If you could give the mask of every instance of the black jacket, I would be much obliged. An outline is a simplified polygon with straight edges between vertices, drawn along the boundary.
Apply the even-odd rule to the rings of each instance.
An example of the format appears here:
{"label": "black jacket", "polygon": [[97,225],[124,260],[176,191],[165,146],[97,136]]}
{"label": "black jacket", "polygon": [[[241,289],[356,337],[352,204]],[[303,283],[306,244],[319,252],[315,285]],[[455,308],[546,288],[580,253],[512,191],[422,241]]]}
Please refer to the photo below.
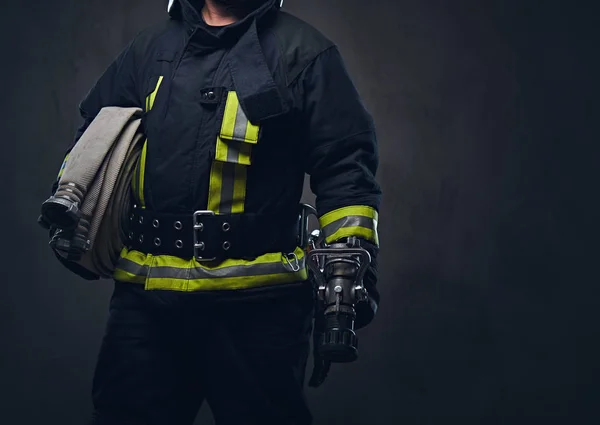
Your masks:
{"label": "black jacket", "polygon": [[[147,138],[141,185],[139,169],[134,186],[140,203],[150,210],[158,212],[185,213],[206,209],[212,203],[209,198],[211,174],[217,154],[217,137],[246,149],[245,188],[242,210],[235,211],[235,202],[221,206],[221,213],[289,215],[296,211],[302,193],[304,174],[309,174],[319,216],[353,206],[363,206],[379,211],[381,192],[374,176],[379,162],[374,124],[350,78],[336,46],[319,32],[303,21],[279,9],[279,0],[273,0],[242,20],[221,29],[210,28],[204,23],[198,10],[186,0],[179,0],[168,21],[140,33],[114,61],[81,103],[80,110],[85,121],[77,133],[76,141],[104,106],[139,107],[147,111],[142,122]],[[227,102],[232,91],[236,93],[240,109],[255,130],[256,140],[239,140],[233,135],[227,140],[224,133]],[[379,298],[375,289],[378,238],[366,237],[365,244],[375,260],[365,280],[375,301]]]}

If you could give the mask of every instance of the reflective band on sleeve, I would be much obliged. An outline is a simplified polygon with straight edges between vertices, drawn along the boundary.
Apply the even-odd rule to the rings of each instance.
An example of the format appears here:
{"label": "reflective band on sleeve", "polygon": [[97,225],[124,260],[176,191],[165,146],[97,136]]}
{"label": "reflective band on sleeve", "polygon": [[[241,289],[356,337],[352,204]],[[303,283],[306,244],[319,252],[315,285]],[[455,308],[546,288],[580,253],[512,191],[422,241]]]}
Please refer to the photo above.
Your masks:
{"label": "reflective band on sleeve", "polygon": [[60,179],[62,176],[68,159],[70,154],[67,154],[64,159],[58,174],[57,179]]}
{"label": "reflective band on sleeve", "polygon": [[251,261],[241,260],[226,260],[215,266],[208,266],[202,265],[195,260],[187,260],[170,256],[154,256],[124,249],[113,277],[120,281],[145,284],[147,290],[204,291],[243,289],[276,284],[280,284],[307,280],[307,275],[304,252],[298,247],[294,253],[297,258],[297,262],[288,260],[280,253],[266,254]]}
{"label": "reflective band on sleeve", "polygon": [[150,111],[153,107],[157,93],[163,80],[163,76],[160,76],[154,90],[151,94],[147,96],[146,101],[146,112]]}
{"label": "reflective band on sleeve", "polygon": [[378,221],[378,214],[376,210],[371,207],[365,206],[351,206],[338,209],[330,212],[322,216],[319,220],[322,230],[322,234],[325,238],[326,243],[330,243],[343,238],[353,236],[365,239],[379,246],[379,241],[377,229]]}

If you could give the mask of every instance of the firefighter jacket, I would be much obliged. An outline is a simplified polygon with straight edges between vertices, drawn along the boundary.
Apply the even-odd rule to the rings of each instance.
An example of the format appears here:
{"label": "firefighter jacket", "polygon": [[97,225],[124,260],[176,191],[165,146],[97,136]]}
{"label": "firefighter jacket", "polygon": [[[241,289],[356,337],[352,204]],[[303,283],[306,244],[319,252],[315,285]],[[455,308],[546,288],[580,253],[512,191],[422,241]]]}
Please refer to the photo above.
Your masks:
{"label": "firefighter jacket", "polygon": [[[142,123],[146,140],[132,183],[137,208],[157,214],[189,214],[201,210],[219,215],[269,218],[248,223],[247,227],[278,227],[263,232],[288,232],[288,223],[296,219],[306,172],[309,176],[323,233],[328,243],[353,235],[362,238],[374,261],[364,281],[376,305],[378,298],[375,283],[378,245],[377,224],[381,192],[375,179],[378,157],[374,124],[348,74],[337,46],[304,21],[280,10],[279,0],[272,0],[242,20],[222,28],[209,27],[204,22],[198,9],[187,0],[177,0],[168,20],[140,33],[113,62],[79,105],[84,122],[77,134],[78,139],[102,108],[107,106],[140,107],[145,111]],[[145,288],[184,291],[232,290],[275,286],[307,279],[304,251],[296,246],[274,246],[266,251],[206,263],[185,257],[129,247],[123,250],[114,278],[120,281],[144,284]],[[182,232],[191,232],[186,223],[177,222]],[[242,241],[251,247],[253,239]],[[262,238],[257,230],[255,240]]]}

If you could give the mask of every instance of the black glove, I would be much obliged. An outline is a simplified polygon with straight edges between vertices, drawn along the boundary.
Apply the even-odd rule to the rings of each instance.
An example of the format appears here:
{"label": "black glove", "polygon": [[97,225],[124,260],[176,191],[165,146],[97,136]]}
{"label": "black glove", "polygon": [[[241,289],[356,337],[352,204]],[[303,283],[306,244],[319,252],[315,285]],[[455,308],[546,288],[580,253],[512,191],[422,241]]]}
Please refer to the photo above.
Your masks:
{"label": "black glove", "polygon": [[315,316],[313,335],[313,371],[309,381],[309,387],[317,388],[324,382],[327,377],[331,366],[331,362],[323,358],[318,351],[325,328],[325,318],[323,304],[317,301],[315,308]]}
{"label": "black glove", "polygon": [[378,271],[378,264],[377,259],[379,252],[379,248],[371,242],[361,239],[360,240],[360,246],[368,251],[371,256],[371,263],[364,276],[363,283],[368,292],[368,298],[367,302],[361,302],[356,305],[355,308],[357,316],[355,323],[355,329],[359,329],[364,327],[371,323],[375,316],[380,302],[380,295],[377,289]]}

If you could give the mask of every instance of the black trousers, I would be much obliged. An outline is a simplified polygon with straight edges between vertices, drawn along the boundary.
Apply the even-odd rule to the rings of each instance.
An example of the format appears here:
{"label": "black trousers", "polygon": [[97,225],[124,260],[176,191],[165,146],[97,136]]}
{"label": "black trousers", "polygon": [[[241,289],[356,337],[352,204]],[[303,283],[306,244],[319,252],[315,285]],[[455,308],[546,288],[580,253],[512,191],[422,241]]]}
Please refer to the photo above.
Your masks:
{"label": "black trousers", "polygon": [[140,285],[116,282],[105,336],[100,351],[93,383],[94,425],[191,425],[205,399],[210,407],[217,425],[291,424],[308,425],[312,420],[304,395],[305,372],[312,324],[313,290],[307,282],[289,285],[284,289],[248,291],[215,295],[161,291],[145,291]]}

